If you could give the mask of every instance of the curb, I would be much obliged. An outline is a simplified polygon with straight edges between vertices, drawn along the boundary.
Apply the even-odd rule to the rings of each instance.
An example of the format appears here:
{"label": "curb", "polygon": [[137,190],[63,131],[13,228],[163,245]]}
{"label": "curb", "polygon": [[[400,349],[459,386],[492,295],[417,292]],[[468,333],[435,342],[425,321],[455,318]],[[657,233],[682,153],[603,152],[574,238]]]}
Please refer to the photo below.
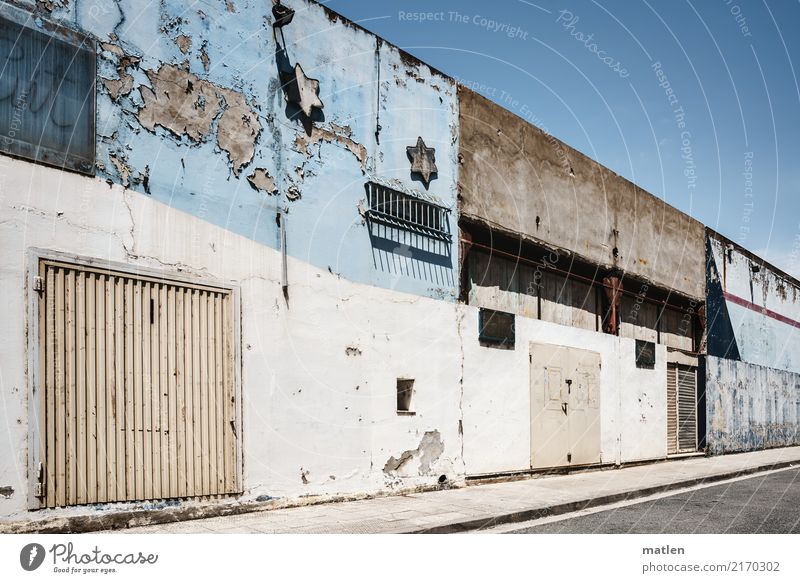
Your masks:
{"label": "curb", "polygon": [[482,517],[455,521],[434,526],[411,530],[403,530],[397,534],[452,534],[489,529],[500,525],[517,523],[579,511],[624,501],[648,497],[653,495],[703,484],[708,484],[767,471],[787,468],[800,465],[800,460],[791,460],[762,465],[700,478],[694,478],[676,482],[592,498],[548,506],[525,509],[499,515],[486,515]]}

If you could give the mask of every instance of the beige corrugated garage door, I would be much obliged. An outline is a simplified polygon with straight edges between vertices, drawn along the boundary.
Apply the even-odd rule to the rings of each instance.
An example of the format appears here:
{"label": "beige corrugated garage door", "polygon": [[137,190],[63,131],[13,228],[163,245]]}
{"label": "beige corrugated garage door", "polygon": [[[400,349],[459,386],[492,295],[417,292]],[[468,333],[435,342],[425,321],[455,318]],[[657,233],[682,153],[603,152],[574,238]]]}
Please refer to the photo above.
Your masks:
{"label": "beige corrugated garage door", "polygon": [[236,395],[233,296],[232,291],[47,260],[39,262],[39,376],[39,479],[35,492],[42,506],[50,507],[96,503],[230,494],[240,491],[237,461]]}

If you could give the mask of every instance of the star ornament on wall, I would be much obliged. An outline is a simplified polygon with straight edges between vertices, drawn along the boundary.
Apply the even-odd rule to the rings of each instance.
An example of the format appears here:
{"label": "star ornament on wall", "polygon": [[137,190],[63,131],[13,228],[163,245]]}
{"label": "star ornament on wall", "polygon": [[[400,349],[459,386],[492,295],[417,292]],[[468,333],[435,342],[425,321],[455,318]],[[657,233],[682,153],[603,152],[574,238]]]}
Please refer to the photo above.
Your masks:
{"label": "star ornament on wall", "polygon": [[284,84],[285,88],[285,97],[288,102],[297,104],[306,116],[310,118],[314,108],[323,109],[324,105],[319,96],[320,82],[316,79],[308,78],[304,72],[301,65],[297,63],[294,70],[294,74],[290,80]]}
{"label": "star ornament on wall", "polygon": [[432,175],[437,173],[438,171],[435,161],[435,149],[426,147],[422,137],[418,137],[416,146],[411,146],[407,147],[407,153],[412,163],[411,168],[412,174],[419,174],[427,187],[429,185]]}

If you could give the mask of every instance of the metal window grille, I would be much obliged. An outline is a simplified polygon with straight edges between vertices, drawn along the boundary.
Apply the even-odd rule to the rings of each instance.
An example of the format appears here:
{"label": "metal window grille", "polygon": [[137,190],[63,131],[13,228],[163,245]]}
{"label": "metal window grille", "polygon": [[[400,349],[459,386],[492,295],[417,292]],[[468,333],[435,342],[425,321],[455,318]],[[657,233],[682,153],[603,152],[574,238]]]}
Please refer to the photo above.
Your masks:
{"label": "metal window grille", "polygon": [[450,209],[413,195],[401,192],[370,181],[367,185],[369,207],[366,212],[367,219],[374,222],[414,232],[437,239],[450,242],[452,238],[449,229],[448,216]]}

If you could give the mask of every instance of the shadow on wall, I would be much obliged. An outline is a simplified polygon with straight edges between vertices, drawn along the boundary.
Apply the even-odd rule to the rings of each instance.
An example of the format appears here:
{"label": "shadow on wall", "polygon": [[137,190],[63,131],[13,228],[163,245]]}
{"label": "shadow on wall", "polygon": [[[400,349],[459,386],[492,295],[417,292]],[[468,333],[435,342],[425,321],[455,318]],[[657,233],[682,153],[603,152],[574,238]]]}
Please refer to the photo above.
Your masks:
{"label": "shadow on wall", "polygon": [[399,190],[370,180],[365,186],[366,194],[366,208],[363,212],[369,235],[375,269],[396,278],[409,277],[430,283],[440,288],[454,288],[453,260],[452,255],[453,243],[449,209],[423,195]]}
{"label": "shadow on wall", "polygon": [[404,276],[430,282],[441,287],[452,287],[454,283],[452,252],[452,243],[402,229],[372,221],[367,221],[375,269],[396,276]]}
{"label": "shadow on wall", "polygon": [[277,70],[286,104],[285,109],[285,114],[288,120],[299,120],[308,136],[312,135],[314,123],[322,123],[326,120],[322,108],[322,103],[318,97],[318,82],[314,79],[307,78],[299,63],[293,65],[286,49],[286,42],[284,37],[283,28],[278,28],[275,33],[276,47],[275,57]]}

